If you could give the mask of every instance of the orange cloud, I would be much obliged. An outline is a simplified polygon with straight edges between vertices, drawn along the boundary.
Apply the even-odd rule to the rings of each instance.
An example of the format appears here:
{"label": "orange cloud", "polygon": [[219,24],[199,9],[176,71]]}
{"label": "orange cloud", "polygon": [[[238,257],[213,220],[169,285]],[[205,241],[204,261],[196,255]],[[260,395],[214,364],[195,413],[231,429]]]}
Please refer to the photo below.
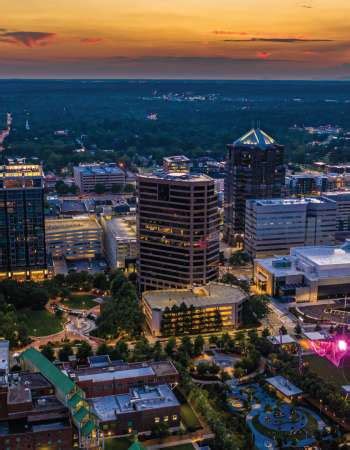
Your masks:
{"label": "orange cloud", "polygon": [[245,36],[249,34],[246,32],[226,31],[228,30],[215,30],[214,29],[213,34],[220,35],[232,35]]}

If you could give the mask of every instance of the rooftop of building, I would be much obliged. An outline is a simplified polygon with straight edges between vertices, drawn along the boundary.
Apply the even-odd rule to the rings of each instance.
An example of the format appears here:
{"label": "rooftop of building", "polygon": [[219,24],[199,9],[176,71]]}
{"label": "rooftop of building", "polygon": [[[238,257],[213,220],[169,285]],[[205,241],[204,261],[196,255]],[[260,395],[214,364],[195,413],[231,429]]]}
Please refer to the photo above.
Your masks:
{"label": "rooftop of building", "polygon": [[350,265],[350,241],[346,239],[346,242],[339,246],[314,246],[298,247],[291,250],[291,256],[301,257],[307,260],[313,264],[317,266],[339,266]]}
{"label": "rooftop of building", "polygon": [[291,397],[302,394],[303,391],[289,381],[289,380],[282,376],[274,376],[276,377],[271,377],[266,379],[266,382],[272,386],[280,392],[287,397]]}
{"label": "rooftop of building", "polygon": [[151,387],[136,387],[130,390],[129,393],[117,395],[93,398],[90,402],[96,415],[103,422],[115,420],[118,415],[126,413],[150,410],[180,406],[180,404],[175,395],[169,386],[164,384]]}
{"label": "rooftop of building", "polygon": [[43,173],[42,166],[38,164],[9,164],[5,165],[0,165],[0,178],[16,178],[21,177],[32,178],[43,177]]}
{"label": "rooftop of building", "polygon": [[87,212],[86,210],[86,206],[83,204],[85,203],[80,200],[66,200],[66,199],[62,201],[61,206],[61,213],[63,214],[74,213],[83,214]]}
{"label": "rooftop of building", "polygon": [[83,175],[87,176],[106,175],[124,175],[124,171],[122,169],[115,165],[99,164],[88,164],[86,165],[82,165],[76,166],[75,165],[74,170],[78,171]]}
{"label": "rooftop of building", "polygon": [[202,174],[196,174],[184,172],[169,172],[163,169],[159,169],[159,170],[152,173],[143,173],[138,175],[137,178],[140,180],[145,179],[150,180],[154,179],[155,180],[162,180],[174,182],[179,181],[196,183],[197,182],[214,182],[213,178],[209,177],[208,175]]}
{"label": "rooftop of building", "polygon": [[234,146],[247,146],[252,147],[250,146],[257,147],[263,149],[276,145],[276,143],[274,139],[262,130],[259,128],[253,128],[246,133],[234,142]]}
{"label": "rooftop of building", "polygon": [[190,161],[190,159],[184,155],[177,155],[175,156],[164,157],[163,160],[163,161],[167,163],[189,163]]}
{"label": "rooftop of building", "polygon": [[95,217],[87,216],[78,216],[71,218],[46,219],[45,223],[45,227],[46,231],[50,233],[68,231],[79,231],[96,230],[100,230],[101,228]]}
{"label": "rooftop of building", "polygon": [[253,202],[260,206],[270,206],[293,205],[297,205],[316,204],[320,204],[333,203],[330,199],[322,197],[304,197],[300,198],[280,198],[262,199],[258,199],[250,200],[250,202]]}
{"label": "rooftop of building", "polygon": [[[332,275],[337,273],[341,275],[340,269],[350,270],[350,240],[346,240],[345,243],[339,246],[315,246],[295,247],[290,250],[290,255],[280,257],[276,257],[256,259],[258,263],[270,272],[272,272],[277,276],[282,276],[302,274],[305,271],[313,267],[318,270],[327,269],[323,276],[330,276],[328,271],[333,270]],[[308,270],[310,277],[313,273]],[[322,272],[319,272],[319,276],[322,276]],[[338,272],[333,272],[338,270]]]}
{"label": "rooftop of building", "polygon": [[136,239],[136,215],[129,215],[124,217],[115,217],[110,220],[106,221],[106,225],[108,229],[113,235],[117,240],[130,239]]}
{"label": "rooftop of building", "polygon": [[135,363],[113,362],[113,361],[109,364],[104,364],[99,367],[94,367],[94,366],[82,368],[74,371],[75,370],[69,372],[69,376],[73,379],[82,382],[87,381],[98,382],[112,380],[122,380],[147,377],[152,376],[162,376],[177,375],[177,371],[173,364],[169,361]]}
{"label": "rooftop of building", "polygon": [[240,303],[248,296],[242,289],[236,286],[232,286],[222,283],[212,282],[205,286],[199,287],[195,287],[192,289],[172,289],[145,291],[143,295],[144,300],[149,304],[152,309],[164,310],[167,307],[171,308],[174,305],[179,306],[183,303],[188,307],[192,306],[200,308],[209,306]]}

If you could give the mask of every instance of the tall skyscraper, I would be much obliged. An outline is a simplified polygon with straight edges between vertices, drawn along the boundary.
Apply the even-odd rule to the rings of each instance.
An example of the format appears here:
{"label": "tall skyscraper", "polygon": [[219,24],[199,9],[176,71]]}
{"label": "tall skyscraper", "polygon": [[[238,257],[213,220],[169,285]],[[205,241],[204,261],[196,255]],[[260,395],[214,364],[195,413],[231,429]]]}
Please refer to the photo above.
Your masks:
{"label": "tall skyscraper", "polygon": [[206,175],[193,175],[189,173],[187,161],[183,160],[179,157],[173,157],[171,161],[166,157],[163,170],[149,175],[145,174],[139,175],[137,180],[138,194],[137,219],[137,232],[139,256],[139,280],[141,289],[184,288],[205,284],[217,278],[218,274],[219,250],[219,224],[218,203],[214,180]]}
{"label": "tall skyscraper", "polygon": [[232,243],[244,234],[245,226],[245,204],[247,199],[255,199],[280,197],[285,183],[285,168],[283,163],[284,155],[284,147],[276,143],[275,140],[260,129],[252,129],[232,144],[227,145],[228,151],[226,164],[225,185],[225,217],[224,236],[226,241]]}
{"label": "tall skyscraper", "polygon": [[47,261],[45,245],[44,206],[43,175],[41,165],[14,164],[0,166],[0,278],[12,277],[21,279],[42,278],[47,275]]}

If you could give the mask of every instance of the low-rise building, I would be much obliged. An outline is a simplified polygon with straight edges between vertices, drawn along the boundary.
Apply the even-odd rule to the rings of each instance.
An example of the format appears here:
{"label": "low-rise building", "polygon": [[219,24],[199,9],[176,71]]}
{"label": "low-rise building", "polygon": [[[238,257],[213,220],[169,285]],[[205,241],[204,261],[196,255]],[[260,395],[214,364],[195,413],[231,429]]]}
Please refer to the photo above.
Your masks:
{"label": "low-rise building", "polygon": [[93,364],[88,367],[75,370],[69,370],[68,375],[85,393],[88,398],[104,396],[108,396],[128,393],[133,387],[143,385],[154,386],[160,384],[176,384],[179,380],[179,375],[174,365],[169,361],[134,363],[113,362],[107,361],[108,362],[97,367]]}
{"label": "low-rise building", "polygon": [[287,254],[292,247],[316,245],[333,245],[335,241],[337,204],[330,199],[322,197],[304,198],[264,199],[247,200],[246,205],[245,234],[245,249],[253,258]]}
{"label": "low-rise building", "polygon": [[124,186],[126,181],[126,175],[124,170],[123,170],[115,164],[101,164],[96,163],[92,164],[82,164],[73,168],[75,184],[79,187],[81,193],[85,193],[94,192],[96,185],[103,185],[106,191],[111,191],[114,186]]}
{"label": "low-rise building", "polygon": [[142,296],[142,303],[147,325],[153,336],[165,336],[189,333],[193,334],[235,328],[239,326],[242,320],[242,311],[243,305],[247,297],[247,293],[237,287],[220,283],[212,282],[205,286],[188,289],[172,289],[149,291],[145,291]]}
{"label": "low-rise building", "polygon": [[293,248],[287,256],[271,258],[255,259],[254,264],[254,282],[259,293],[275,296],[292,296],[299,302],[316,302],[320,300],[343,298],[350,295],[350,242],[348,239],[342,246],[317,246]]}
{"label": "low-rise building", "polygon": [[106,258],[110,268],[113,269],[120,268],[124,268],[132,261],[136,261],[137,255],[136,226],[136,215],[129,215],[127,216],[114,217],[109,220],[103,217],[101,218],[101,222],[104,232],[104,246]]}
{"label": "low-rise building", "polygon": [[134,431],[141,433],[150,432],[155,427],[160,424],[164,424],[168,426],[170,430],[178,428],[180,424],[180,404],[169,385],[165,384],[160,384],[162,385],[137,387],[132,388],[128,393],[94,398],[90,400],[91,407],[99,421],[101,429],[107,434],[118,435],[130,434]]}
{"label": "low-rise building", "polygon": [[65,258],[69,260],[93,259],[102,255],[102,229],[95,217],[89,216],[79,216],[81,217],[53,219],[47,219],[45,223],[46,240],[48,253],[54,258]]}

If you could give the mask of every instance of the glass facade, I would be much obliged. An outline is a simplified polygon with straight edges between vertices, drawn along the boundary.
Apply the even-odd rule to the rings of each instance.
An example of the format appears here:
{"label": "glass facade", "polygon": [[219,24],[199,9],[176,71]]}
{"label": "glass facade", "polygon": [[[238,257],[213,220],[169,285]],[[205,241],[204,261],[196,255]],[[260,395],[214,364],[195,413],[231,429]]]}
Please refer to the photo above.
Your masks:
{"label": "glass facade", "polygon": [[42,271],[46,271],[47,265],[45,242],[44,211],[44,196],[41,176],[29,178],[22,174],[15,178],[6,179],[6,175],[3,172],[1,177],[5,178],[0,180],[0,268],[1,276],[10,276],[21,275],[27,278],[31,277],[32,272]]}

